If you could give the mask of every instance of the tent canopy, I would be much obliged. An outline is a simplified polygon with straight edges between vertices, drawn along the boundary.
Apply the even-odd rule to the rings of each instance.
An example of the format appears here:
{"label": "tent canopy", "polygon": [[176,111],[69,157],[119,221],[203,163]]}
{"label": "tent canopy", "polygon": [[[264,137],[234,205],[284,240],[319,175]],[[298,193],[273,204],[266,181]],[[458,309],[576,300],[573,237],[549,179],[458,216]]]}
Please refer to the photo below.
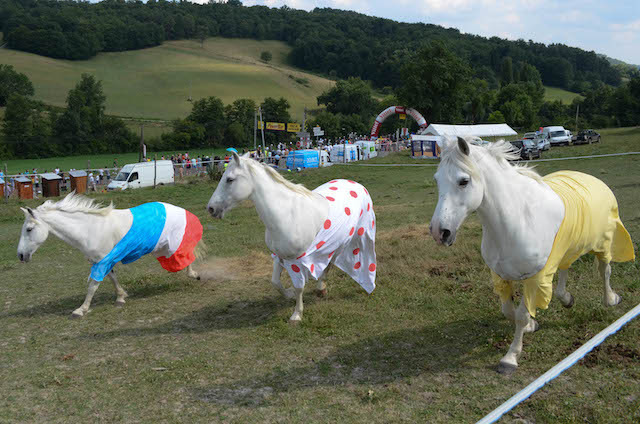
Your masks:
{"label": "tent canopy", "polygon": [[516,131],[506,124],[489,124],[467,125],[432,124],[430,124],[425,130],[420,133],[423,135],[428,135],[445,136],[449,135],[454,136],[468,136],[489,137],[512,136],[518,135]]}

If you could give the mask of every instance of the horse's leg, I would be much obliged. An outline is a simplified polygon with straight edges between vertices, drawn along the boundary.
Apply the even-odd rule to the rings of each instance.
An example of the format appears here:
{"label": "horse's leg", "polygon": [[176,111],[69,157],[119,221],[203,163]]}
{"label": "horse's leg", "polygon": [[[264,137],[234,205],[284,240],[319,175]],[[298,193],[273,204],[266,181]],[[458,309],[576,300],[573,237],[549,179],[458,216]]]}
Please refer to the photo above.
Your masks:
{"label": "horse's leg", "polygon": [[566,284],[568,276],[568,269],[562,270],[562,269],[558,271],[558,283],[554,292],[555,297],[559,299],[563,306],[567,308],[571,308],[574,304],[574,299],[572,295],[566,290]]}
{"label": "horse's leg", "polygon": [[189,277],[192,278],[199,280],[200,280],[200,278],[199,274],[195,271],[193,269],[191,265],[192,264],[188,265],[186,269]]}
{"label": "horse's leg", "polygon": [[505,374],[510,374],[518,367],[517,358],[522,351],[523,335],[526,332],[534,332],[538,327],[537,322],[531,318],[529,313],[525,305],[524,299],[523,298],[515,312],[515,330],[514,339],[507,353],[500,361],[498,368],[498,372]]}
{"label": "horse's leg", "polygon": [[88,312],[91,301],[100,283],[90,278],[89,283],[88,291],[84,303],[80,307],[73,311],[72,316],[75,318],[84,316]]}
{"label": "horse's leg", "polygon": [[290,299],[295,298],[295,294],[293,288],[285,289],[280,279],[283,268],[278,258],[273,258],[273,269],[271,281],[273,286],[285,297]]}
{"label": "horse's leg", "polygon": [[298,288],[294,287],[293,290],[295,292],[296,304],[294,311],[292,315],[289,320],[289,323],[293,324],[297,324],[302,321],[303,309],[303,297],[304,285],[302,288]]}
{"label": "horse's leg", "polygon": [[502,301],[501,306],[501,310],[504,316],[511,321],[515,321],[515,311],[514,298],[513,283],[512,281],[508,281],[503,293],[501,293],[501,299]]}
{"label": "horse's leg", "polygon": [[113,283],[117,298],[116,297],[115,305],[118,306],[123,306],[125,303],[125,299],[128,295],[125,290],[121,287],[116,277],[115,271],[113,269],[108,275],[111,280]]}
{"label": "horse's leg", "polygon": [[621,301],[621,297],[612,290],[610,286],[610,280],[611,270],[610,263],[604,261],[600,258],[598,258],[599,264],[598,268],[604,284],[604,302],[605,306],[612,306],[616,305]]}
{"label": "horse's leg", "polygon": [[327,291],[325,279],[329,270],[332,266],[331,262],[325,269],[322,275],[318,278],[316,290],[315,292],[318,297],[326,297],[327,295]]}

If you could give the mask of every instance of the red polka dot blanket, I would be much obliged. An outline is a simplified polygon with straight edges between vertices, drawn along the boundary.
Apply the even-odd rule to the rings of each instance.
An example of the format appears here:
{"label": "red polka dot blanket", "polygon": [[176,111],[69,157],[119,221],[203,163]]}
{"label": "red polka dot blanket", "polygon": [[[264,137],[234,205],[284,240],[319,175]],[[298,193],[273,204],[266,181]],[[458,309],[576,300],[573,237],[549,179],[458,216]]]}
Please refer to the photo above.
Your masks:
{"label": "red polka dot blanket", "polygon": [[363,186],[353,181],[340,179],[330,181],[312,191],[321,195],[329,201],[330,208],[328,216],[313,242],[302,255],[294,260],[280,260],[290,275],[294,287],[302,288],[309,276],[317,280],[328,266],[332,263],[349,275],[370,294],[375,288],[376,265],[375,242],[376,220],[370,195]]}

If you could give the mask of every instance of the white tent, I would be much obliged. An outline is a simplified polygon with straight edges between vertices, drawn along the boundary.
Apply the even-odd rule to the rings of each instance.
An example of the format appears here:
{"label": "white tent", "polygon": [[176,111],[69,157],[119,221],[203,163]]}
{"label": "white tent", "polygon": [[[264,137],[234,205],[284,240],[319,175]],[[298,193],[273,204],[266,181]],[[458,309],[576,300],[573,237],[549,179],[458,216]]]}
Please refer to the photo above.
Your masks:
{"label": "white tent", "polygon": [[518,135],[516,131],[506,124],[489,124],[467,125],[432,124],[430,124],[426,129],[420,132],[421,135],[426,135],[445,136],[449,135],[454,136],[467,136],[488,137],[494,137],[513,136]]}

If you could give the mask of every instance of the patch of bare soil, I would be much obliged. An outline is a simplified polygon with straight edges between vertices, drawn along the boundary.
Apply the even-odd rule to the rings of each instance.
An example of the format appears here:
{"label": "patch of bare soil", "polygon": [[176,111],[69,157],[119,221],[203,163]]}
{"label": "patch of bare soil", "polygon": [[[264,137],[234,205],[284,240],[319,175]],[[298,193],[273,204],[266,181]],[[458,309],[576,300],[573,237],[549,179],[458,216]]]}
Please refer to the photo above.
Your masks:
{"label": "patch of bare soil", "polygon": [[202,279],[220,281],[258,279],[270,278],[272,267],[272,260],[270,255],[262,251],[251,251],[246,255],[235,257],[215,257],[207,259],[197,265],[195,269],[199,272]]}
{"label": "patch of bare soil", "polygon": [[396,239],[408,240],[409,239],[430,239],[429,229],[427,225],[422,226],[416,225],[411,225],[403,227],[397,227],[392,230],[382,231],[377,232],[377,238],[386,241]]}
{"label": "patch of bare soil", "polygon": [[591,368],[607,362],[613,362],[627,364],[640,364],[640,351],[628,347],[620,344],[615,344],[613,345],[599,346],[595,347],[592,351],[581,360],[580,360],[578,364]]}

